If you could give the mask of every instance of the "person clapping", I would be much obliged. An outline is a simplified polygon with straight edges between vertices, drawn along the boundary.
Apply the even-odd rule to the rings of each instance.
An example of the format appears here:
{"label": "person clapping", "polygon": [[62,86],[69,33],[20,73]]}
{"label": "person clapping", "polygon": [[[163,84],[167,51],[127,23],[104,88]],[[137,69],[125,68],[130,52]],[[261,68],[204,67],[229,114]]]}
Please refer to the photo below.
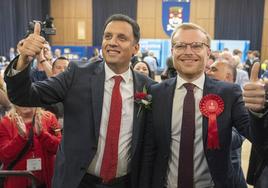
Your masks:
{"label": "person clapping", "polygon": [[[26,170],[32,172],[38,181],[38,187],[43,188],[51,188],[51,181],[53,174],[55,156],[61,137],[59,125],[56,118],[52,113],[45,111],[40,108],[22,107],[13,104],[11,110],[4,116],[0,122],[0,161],[3,161],[3,170]],[[14,176],[5,178],[4,188],[13,188],[15,187],[26,188],[31,185],[30,179],[23,177],[12,177]]]}

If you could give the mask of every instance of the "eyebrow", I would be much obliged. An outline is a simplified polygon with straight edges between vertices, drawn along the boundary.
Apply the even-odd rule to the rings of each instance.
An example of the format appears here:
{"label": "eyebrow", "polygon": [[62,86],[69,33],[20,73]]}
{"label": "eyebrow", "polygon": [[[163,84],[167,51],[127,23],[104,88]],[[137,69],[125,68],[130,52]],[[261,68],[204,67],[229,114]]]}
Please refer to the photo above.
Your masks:
{"label": "eyebrow", "polygon": [[128,38],[125,34],[121,33],[120,34],[119,32],[118,37],[123,37]]}

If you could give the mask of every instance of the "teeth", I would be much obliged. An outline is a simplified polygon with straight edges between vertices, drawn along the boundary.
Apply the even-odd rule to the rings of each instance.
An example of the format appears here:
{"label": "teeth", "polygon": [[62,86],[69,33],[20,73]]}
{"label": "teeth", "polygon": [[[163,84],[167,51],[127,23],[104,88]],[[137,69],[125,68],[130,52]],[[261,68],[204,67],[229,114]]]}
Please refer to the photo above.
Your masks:
{"label": "teeth", "polygon": [[109,52],[120,53],[118,51],[114,50],[106,50]]}
{"label": "teeth", "polygon": [[110,54],[118,54],[119,52],[118,51],[114,51],[108,50],[107,52]]}
{"label": "teeth", "polygon": [[188,62],[193,62],[194,61],[195,62],[199,60],[193,59],[184,59],[181,61]]}

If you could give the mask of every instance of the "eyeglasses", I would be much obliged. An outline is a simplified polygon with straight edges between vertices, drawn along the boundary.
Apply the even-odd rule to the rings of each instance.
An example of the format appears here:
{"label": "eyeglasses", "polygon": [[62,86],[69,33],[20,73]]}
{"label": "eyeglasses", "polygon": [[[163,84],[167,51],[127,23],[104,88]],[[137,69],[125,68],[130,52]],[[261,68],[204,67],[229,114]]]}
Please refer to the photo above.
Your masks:
{"label": "eyeglasses", "polygon": [[209,45],[205,43],[200,42],[196,42],[188,43],[181,42],[179,43],[175,43],[173,46],[173,50],[174,48],[175,53],[179,54],[184,52],[187,48],[188,44],[189,45],[192,51],[196,53],[200,52],[203,49],[204,45],[208,47],[209,49]]}

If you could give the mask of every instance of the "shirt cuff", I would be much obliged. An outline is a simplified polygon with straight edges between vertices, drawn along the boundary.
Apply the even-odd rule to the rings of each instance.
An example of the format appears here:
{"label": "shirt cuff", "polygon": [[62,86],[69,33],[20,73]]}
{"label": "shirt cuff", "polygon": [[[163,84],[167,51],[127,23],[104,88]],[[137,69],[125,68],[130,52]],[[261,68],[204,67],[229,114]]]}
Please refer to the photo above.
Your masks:
{"label": "shirt cuff", "polygon": [[11,68],[8,70],[7,75],[7,76],[11,77],[16,75],[22,71],[20,71],[15,69],[19,56],[19,54],[11,63]]}

